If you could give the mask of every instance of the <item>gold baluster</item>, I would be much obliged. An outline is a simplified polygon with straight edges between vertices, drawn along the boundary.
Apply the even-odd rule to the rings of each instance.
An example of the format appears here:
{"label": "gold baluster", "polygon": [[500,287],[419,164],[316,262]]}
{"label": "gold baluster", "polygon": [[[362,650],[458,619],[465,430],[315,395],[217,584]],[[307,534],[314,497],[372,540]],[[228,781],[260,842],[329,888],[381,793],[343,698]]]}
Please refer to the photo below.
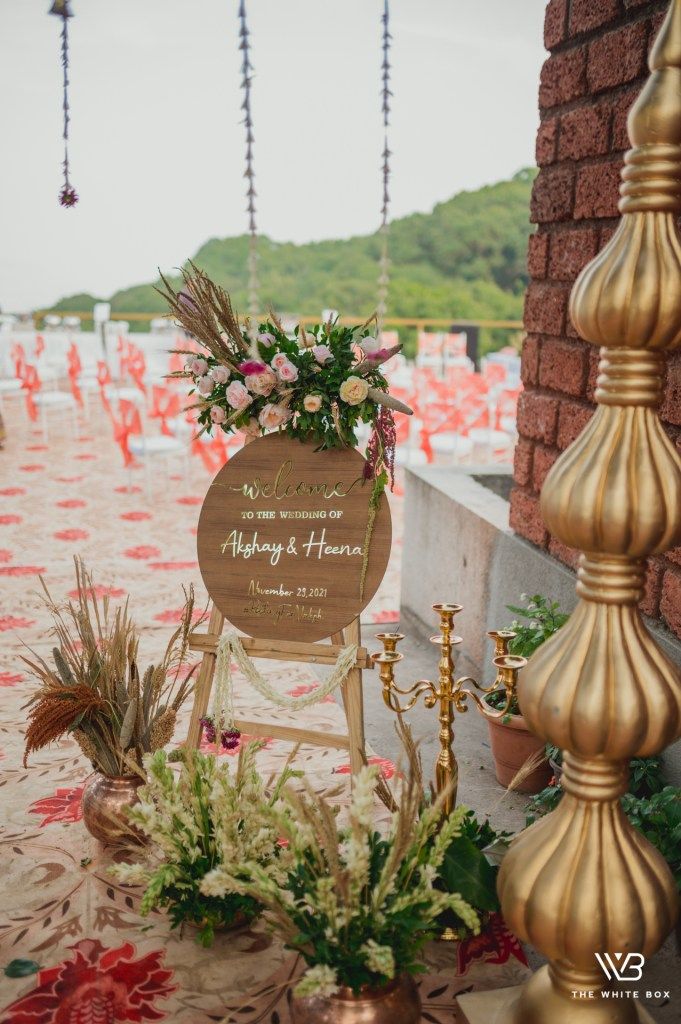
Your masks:
{"label": "gold baluster", "polygon": [[[646,630],[637,606],[643,594],[646,558],[679,542],[681,531],[681,461],[659,422],[665,353],[681,347],[681,245],[675,220],[681,212],[681,0],[673,0],[650,57],[651,76],[630,112],[628,126],[633,148],[627,153],[622,174],[621,222],[612,240],[579,277],[571,294],[571,319],[584,339],[602,347],[595,415],[578,439],[558,459],[543,485],[542,512],[547,527],[561,542],[582,550],[577,581],[578,605],[567,624],[535,653],[519,677],[518,694],[525,719],[533,732],[564,750],[563,798],[557,809],[514,840],[500,870],[499,890],[508,927],[550,959],[521,990],[506,990],[504,1010],[493,1013],[471,994],[461,1001],[471,1024],[493,1019],[498,1024],[632,1024],[640,1018],[635,1001],[603,999],[601,993],[611,987],[594,954],[652,956],[672,928],[678,912],[678,894],[670,870],[659,853],[629,824],[618,799],[626,789],[629,758],[657,753],[681,733],[681,675]],[[573,998],[580,991],[595,993],[592,999]]]}

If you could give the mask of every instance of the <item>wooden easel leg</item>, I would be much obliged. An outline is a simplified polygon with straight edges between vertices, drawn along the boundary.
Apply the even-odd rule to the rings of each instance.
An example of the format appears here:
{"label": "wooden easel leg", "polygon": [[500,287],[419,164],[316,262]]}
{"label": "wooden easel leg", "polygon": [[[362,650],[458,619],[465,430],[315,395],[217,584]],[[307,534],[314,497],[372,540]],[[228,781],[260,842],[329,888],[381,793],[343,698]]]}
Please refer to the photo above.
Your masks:
{"label": "wooden easel leg", "polygon": [[[351,771],[353,775],[357,774],[366,763],[363,704],[362,673],[360,669],[352,669],[348,675],[341,689],[347,722],[350,745],[350,753]],[[361,645],[360,624],[358,618],[351,622],[344,632],[343,643]]]}
{"label": "wooden easel leg", "polygon": [[[204,652],[194,691],[194,699],[185,746],[191,749],[198,749],[201,733],[201,718],[206,715],[211,692],[217,656],[216,652]],[[211,609],[208,628],[210,634],[221,635],[224,624],[224,617],[214,604]]]}

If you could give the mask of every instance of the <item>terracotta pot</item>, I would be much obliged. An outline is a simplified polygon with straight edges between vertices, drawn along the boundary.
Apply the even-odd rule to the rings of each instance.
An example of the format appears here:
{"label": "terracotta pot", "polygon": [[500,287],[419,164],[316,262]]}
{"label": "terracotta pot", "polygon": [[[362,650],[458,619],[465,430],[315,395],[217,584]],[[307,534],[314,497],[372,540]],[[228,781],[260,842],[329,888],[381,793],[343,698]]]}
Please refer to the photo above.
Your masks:
{"label": "terracotta pot", "polygon": [[136,775],[128,775],[117,777],[108,777],[96,772],[86,784],[82,799],[83,820],[87,829],[93,837],[106,844],[113,844],[136,838],[141,842],[143,838],[133,831],[125,815],[125,808],[130,807],[138,802],[138,790],[144,783],[143,779]]}
{"label": "terracotta pot", "polygon": [[[529,758],[533,758],[545,748],[545,742],[527,729],[522,715],[505,716],[507,721],[485,715],[488,725],[491,747],[494,760],[496,777],[500,784],[507,788],[513,779]],[[518,791],[532,794],[540,792],[547,784],[553,772],[546,759],[513,788]]]}
{"label": "terracotta pot", "polygon": [[327,998],[317,997],[300,998],[293,996],[291,1000],[291,1017],[293,1024],[419,1024],[421,1017],[421,1003],[418,990],[411,976],[405,975],[379,989],[367,990],[358,996],[354,996],[351,989],[342,988],[336,995]]}

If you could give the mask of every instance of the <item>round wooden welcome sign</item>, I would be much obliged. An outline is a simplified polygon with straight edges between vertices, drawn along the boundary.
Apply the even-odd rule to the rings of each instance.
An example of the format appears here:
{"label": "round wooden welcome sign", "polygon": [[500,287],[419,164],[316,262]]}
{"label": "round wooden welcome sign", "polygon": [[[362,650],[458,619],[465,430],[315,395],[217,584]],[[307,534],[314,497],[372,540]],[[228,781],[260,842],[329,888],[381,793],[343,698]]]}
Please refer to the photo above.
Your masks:
{"label": "round wooden welcome sign", "polygon": [[273,433],[247,444],[220,470],[209,489],[200,514],[197,539],[199,565],[203,580],[214,603],[233,626],[256,638],[313,641],[328,638],[349,624],[372,599],[385,573],[391,545],[391,521],[387,498],[382,495],[370,541],[368,566],[362,595],[360,589],[371,482],[363,481],[364,458],[354,449],[315,450],[314,445]]}

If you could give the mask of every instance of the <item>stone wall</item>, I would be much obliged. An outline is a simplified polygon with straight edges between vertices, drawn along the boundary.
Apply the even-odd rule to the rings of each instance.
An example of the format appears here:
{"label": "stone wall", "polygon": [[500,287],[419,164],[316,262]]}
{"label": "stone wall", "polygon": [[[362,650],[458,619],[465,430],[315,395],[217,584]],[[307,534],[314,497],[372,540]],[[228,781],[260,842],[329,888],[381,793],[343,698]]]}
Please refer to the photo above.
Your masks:
{"label": "stone wall", "polygon": [[[510,521],[513,530],[573,568],[577,554],[549,535],[541,519],[539,500],[540,487],[557,456],[579,434],[591,416],[599,350],[579,340],[568,314],[568,296],[577,274],[611,237],[618,219],[619,174],[627,144],[626,116],[647,75],[647,54],[667,8],[667,0],[550,0],[546,9],[544,36],[549,56],[542,68],[539,89],[540,124],[536,144],[536,159],[540,170],[533,189],[530,220],[538,226],[528,241],[528,268],[531,280],[527,291],[524,318],[527,335],[522,354],[523,391],[518,410],[519,441],[516,449]],[[651,561],[642,609],[681,636],[681,547]],[[670,359],[661,415],[673,443],[681,444],[681,352]]]}

